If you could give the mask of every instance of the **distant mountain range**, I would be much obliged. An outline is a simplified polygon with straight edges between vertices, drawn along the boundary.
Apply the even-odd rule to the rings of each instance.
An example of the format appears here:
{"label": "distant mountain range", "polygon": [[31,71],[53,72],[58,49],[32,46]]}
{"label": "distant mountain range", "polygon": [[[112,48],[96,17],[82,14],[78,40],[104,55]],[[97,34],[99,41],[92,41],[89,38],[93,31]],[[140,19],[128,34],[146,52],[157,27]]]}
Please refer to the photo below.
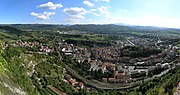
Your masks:
{"label": "distant mountain range", "polygon": [[111,33],[109,34],[113,33],[126,32],[171,32],[175,33],[176,32],[180,33],[180,30],[179,29],[167,28],[160,27],[144,26],[135,26],[129,25],[115,24],[99,25],[92,24],[82,25],[58,25],[42,24],[10,24],[6,25],[0,25],[1,26],[0,28],[2,28],[2,26],[8,28],[8,27],[12,29],[13,28],[18,29],[24,31],[22,30],[37,31],[43,31],[47,30],[54,31],[68,31],[77,30],[82,32],[99,33]]}

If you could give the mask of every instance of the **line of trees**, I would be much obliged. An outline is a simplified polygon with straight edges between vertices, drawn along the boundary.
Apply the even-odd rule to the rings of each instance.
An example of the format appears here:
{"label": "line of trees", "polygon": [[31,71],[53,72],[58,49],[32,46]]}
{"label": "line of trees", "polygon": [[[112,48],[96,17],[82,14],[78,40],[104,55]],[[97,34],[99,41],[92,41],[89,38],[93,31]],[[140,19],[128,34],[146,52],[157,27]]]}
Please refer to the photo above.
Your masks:
{"label": "line of trees", "polygon": [[151,55],[156,55],[162,52],[160,51],[162,50],[151,48],[147,48],[136,46],[127,46],[123,48],[121,52],[122,55],[120,56],[126,56],[134,58],[141,57],[149,57]]}

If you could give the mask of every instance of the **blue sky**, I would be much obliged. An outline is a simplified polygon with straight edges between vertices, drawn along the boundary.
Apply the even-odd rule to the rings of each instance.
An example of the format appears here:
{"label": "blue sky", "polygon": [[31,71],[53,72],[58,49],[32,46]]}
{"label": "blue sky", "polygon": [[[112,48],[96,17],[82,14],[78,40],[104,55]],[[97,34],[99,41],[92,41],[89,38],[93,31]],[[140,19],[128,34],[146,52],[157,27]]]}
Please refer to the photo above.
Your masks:
{"label": "blue sky", "polygon": [[180,8],[179,3],[180,5],[180,0],[1,0],[0,7],[0,23],[5,24],[20,24],[18,23],[26,24],[28,23],[33,24],[37,23],[52,24],[110,24],[121,23],[133,25],[155,26],[168,27],[176,28],[180,28]]}

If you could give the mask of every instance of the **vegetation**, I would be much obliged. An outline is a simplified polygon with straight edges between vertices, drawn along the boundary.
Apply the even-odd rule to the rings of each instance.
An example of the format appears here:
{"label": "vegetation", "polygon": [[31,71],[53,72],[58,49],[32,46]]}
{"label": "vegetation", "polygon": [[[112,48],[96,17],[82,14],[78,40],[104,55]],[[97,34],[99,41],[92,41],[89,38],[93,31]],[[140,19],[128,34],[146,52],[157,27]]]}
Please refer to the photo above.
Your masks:
{"label": "vegetation", "polygon": [[[137,87],[125,90],[95,90],[88,92],[86,92],[86,95],[172,95],[174,90],[174,86],[175,87],[177,86],[179,81],[180,81],[180,69],[175,69],[171,70],[168,74],[162,76],[164,77],[162,77],[156,78],[151,81],[145,82],[143,82],[137,86]],[[83,95],[82,93],[81,95]]]}
{"label": "vegetation", "polygon": [[[144,27],[134,27],[114,25],[74,25],[70,26],[58,25],[52,26],[54,25],[10,25],[6,26],[1,24],[0,29],[0,37],[2,41],[0,41],[0,93],[13,93],[5,87],[4,87],[3,83],[10,83],[14,86],[19,87],[29,95],[38,95],[38,93],[43,95],[56,94],[46,87],[49,85],[52,85],[58,89],[65,92],[69,95],[169,95],[173,94],[175,88],[180,80],[180,69],[176,69],[172,70],[167,74],[155,79],[151,81],[141,83],[137,86],[133,88],[121,90],[110,90],[92,89],[88,92],[86,89],[82,89],[78,92],[75,91],[72,85],[63,81],[63,64],[66,64],[82,76],[88,79],[96,79],[98,80],[102,78],[102,74],[101,70],[93,72],[87,71],[91,66],[85,62],[76,62],[70,57],[64,56],[62,53],[61,56],[63,56],[63,60],[59,60],[57,51],[49,54],[50,55],[38,54],[37,52],[38,50],[37,48],[33,48],[15,47],[11,44],[18,40],[29,41],[34,41],[49,45],[53,47],[54,43],[64,39],[68,43],[72,43],[77,46],[89,48],[95,46],[110,46],[118,40],[123,40],[127,37],[148,38],[157,38],[157,34],[168,34],[159,36],[165,41],[162,44],[168,45],[172,43],[175,44],[180,40],[177,38],[170,38],[179,34],[179,30],[173,29],[164,29]],[[134,58],[139,57],[148,57],[151,55],[155,55],[159,54],[162,50],[151,48],[142,47],[136,46],[126,46],[121,52],[122,56],[130,57]],[[60,34],[56,31],[67,31],[71,34]],[[9,45],[4,51],[2,48],[4,43]],[[37,53],[31,53],[27,51],[32,51]],[[83,34],[77,34],[81,32]]]}
{"label": "vegetation", "polygon": [[125,47],[124,47],[121,53],[122,53],[122,56],[127,56],[132,58],[141,57],[149,57],[151,55],[156,55],[162,52],[160,51],[162,50],[150,48],[146,48],[137,46],[127,46]]}
{"label": "vegetation", "polygon": [[3,65],[8,71],[4,73],[7,75],[16,83],[20,85],[21,88],[22,86],[23,90],[28,91],[26,92],[30,95],[34,95],[38,93],[37,92],[36,89],[34,89],[32,81],[31,81],[27,75],[26,69],[23,66],[24,61],[21,57],[20,59],[20,56],[23,52],[19,49],[21,48],[15,48],[11,47],[9,48],[6,50],[5,50],[3,54],[2,53],[4,59],[7,61],[7,64]]}

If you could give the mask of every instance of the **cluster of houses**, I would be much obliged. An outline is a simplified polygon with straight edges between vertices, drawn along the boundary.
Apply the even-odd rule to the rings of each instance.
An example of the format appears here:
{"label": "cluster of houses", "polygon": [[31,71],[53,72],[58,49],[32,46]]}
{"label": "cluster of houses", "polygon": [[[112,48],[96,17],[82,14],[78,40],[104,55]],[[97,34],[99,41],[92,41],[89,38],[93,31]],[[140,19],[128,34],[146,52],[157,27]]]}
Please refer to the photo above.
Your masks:
{"label": "cluster of houses", "polygon": [[91,54],[88,50],[87,48],[81,48],[77,47],[72,44],[68,44],[65,42],[63,43],[59,43],[58,46],[59,50],[65,54],[67,56],[73,56],[73,59],[77,60],[79,62],[83,62],[85,59],[90,57],[91,55]]}
{"label": "cluster of houses", "polygon": [[[173,47],[168,49],[157,55],[152,55],[148,57],[140,58],[121,57],[120,55],[120,51],[122,48],[123,47],[115,46],[103,47],[99,47],[91,48],[92,53],[86,48],[81,48],[77,47],[72,44],[68,44],[66,42],[62,43],[59,43],[59,50],[65,54],[67,56],[73,56],[74,59],[78,62],[83,62],[86,60],[90,67],[88,70],[90,72],[94,72],[98,73],[99,70],[101,70],[103,75],[102,80],[102,81],[112,83],[128,83],[134,81],[139,78],[143,77],[147,77],[150,73],[155,74],[160,73],[162,72],[161,71],[165,70],[169,68],[170,68],[171,63],[170,65],[167,60],[171,59],[176,57],[176,49],[174,48]],[[70,77],[69,79],[67,75],[65,76],[73,86],[75,83]],[[95,58],[91,58],[91,55],[96,56]],[[124,64],[129,63],[127,66]],[[160,71],[160,72],[155,72],[157,71]]]}
{"label": "cluster of houses", "polygon": [[120,59],[120,52],[119,52],[121,48],[122,47],[116,46],[111,46],[107,47],[97,47],[90,49],[93,51],[93,55],[96,56],[97,59],[106,60],[115,61],[119,61]]}
{"label": "cluster of houses", "polygon": [[17,40],[19,41],[15,41],[17,42],[11,45],[16,46],[18,46],[25,47],[33,49],[34,47],[38,48],[39,53],[40,52],[44,52],[49,53],[54,51],[55,50],[46,45],[41,44],[43,43],[35,42],[28,42],[20,40]]}
{"label": "cluster of houses", "polygon": [[52,49],[47,46],[41,46],[39,49],[40,52],[44,52],[49,53],[54,51],[54,49]]}
{"label": "cluster of houses", "polygon": [[74,31],[56,31],[60,34],[71,35],[79,35],[86,34],[85,30],[84,32],[83,32],[72,30]]}
{"label": "cluster of houses", "polygon": [[151,73],[151,72],[162,71],[167,69],[170,68],[170,64],[169,63],[165,63],[161,64],[162,63],[157,64],[154,66],[126,66],[125,64],[121,64],[117,63],[115,64],[111,62],[103,62],[99,60],[92,60],[89,58],[88,60],[87,58],[89,65],[90,63],[90,69],[88,71],[99,73],[95,71],[101,70],[103,75],[101,76],[103,76],[102,80],[103,82],[116,83],[128,83],[134,81],[136,81],[138,78],[145,77]]}
{"label": "cluster of houses", "polygon": [[[138,58],[122,57],[120,56],[122,47],[116,46],[103,47],[99,47],[91,48],[92,53],[86,48],[80,48],[72,44],[68,44],[64,40],[63,43],[58,43],[58,49],[66,55],[64,56],[72,56],[76,61],[77,62],[83,62],[86,60],[90,67],[88,71],[99,73],[96,71],[102,71],[102,80],[103,82],[114,83],[129,83],[141,77],[146,77],[151,73],[155,74],[153,73],[157,71],[162,71],[169,68],[171,64],[167,63],[167,60],[171,59],[175,57],[176,57],[176,49],[178,48],[172,47],[170,48],[157,55],[152,55],[148,57],[142,58]],[[43,45],[37,42],[29,42],[17,41],[15,45],[16,46],[23,46],[32,48],[33,47],[40,47],[38,51],[45,52],[52,52],[53,50],[54,49],[50,49],[48,46],[43,46]],[[80,82],[76,82],[70,75],[66,74],[65,73],[64,77],[67,81],[68,82],[74,86],[75,90],[78,91],[79,89],[83,89],[84,85],[84,84]],[[91,59],[91,55],[95,56],[96,57]],[[128,67],[124,64],[129,63]]]}
{"label": "cluster of houses", "polygon": [[74,79],[68,74],[64,74],[64,79],[66,80],[63,80],[67,83],[68,81],[74,88],[76,92],[77,90],[77,93],[80,89],[84,89],[85,86],[84,85],[82,82],[78,82]]}
{"label": "cluster of houses", "polygon": [[130,81],[131,81],[132,78],[131,77],[129,73],[128,75],[128,70],[126,68],[125,64],[114,64],[110,62],[102,62],[99,60],[100,61],[88,59],[88,63],[91,65],[89,70],[88,71],[94,72],[100,70],[102,71],[103,76],[102,80],[104,81],[102,82],[109,82],[113,83],[111,82],[115,83],[120,82],[126,83]]}
{"label": "cluster of houses", "polygon": [[20,40],[16,41],[13,45],[15,46],[19,46],[32,48],[35,47],[40,46],[40,43],[38,42],[28,42]]}
{"label": "cluster of houses", "polygon": [[134,42],[135,45],[142,46],[150,46],[148,47],[153,46],[154,46],[154,43],[156,43],[156,40],[149,38],[142,38],[140,39],[136,38],[138,39],[133,39],[131,40],[133,44]]}

